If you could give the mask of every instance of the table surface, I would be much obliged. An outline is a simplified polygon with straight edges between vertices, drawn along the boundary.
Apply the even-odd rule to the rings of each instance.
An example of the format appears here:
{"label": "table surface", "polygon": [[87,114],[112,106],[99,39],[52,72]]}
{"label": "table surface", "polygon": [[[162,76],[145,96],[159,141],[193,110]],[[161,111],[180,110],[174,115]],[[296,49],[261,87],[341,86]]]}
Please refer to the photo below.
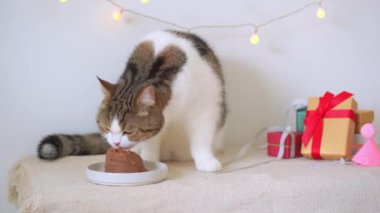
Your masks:
{"label": "table surface", "polygon": [[[90,164],[104,161],[104,155],[90,156],[72,156],[52,161],[43,161],[33,156],[22,158],[10,172],[10,196],[19,207],[21,212],[139,212],[253,212],[251,211],[269,212],[380,212],[380,167],[361,167],[350,164],[330,166],[325,165],[332,162],[322,161],[315,161],[302,158],[283,160],[279,160],[266,156],[265,150],[257,150],[251,152],[243,159],[230,165],[230,169],[245,168],[237,170],[221,173],[207,173],[196,171],[192,162],[167,162],[169,169],[167,178],[162,182],[155,184],[140,186],[106,186],[94,184],[86,180],[85,171]],[[314,169],[315,163],[319,167]]]}

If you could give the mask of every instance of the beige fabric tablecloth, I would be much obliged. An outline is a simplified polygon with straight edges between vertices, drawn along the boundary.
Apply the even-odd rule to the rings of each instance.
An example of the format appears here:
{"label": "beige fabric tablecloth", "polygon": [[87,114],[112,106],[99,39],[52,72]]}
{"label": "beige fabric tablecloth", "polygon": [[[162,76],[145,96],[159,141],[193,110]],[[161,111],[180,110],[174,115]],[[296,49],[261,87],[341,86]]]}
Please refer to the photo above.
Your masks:
{"label": "beige fabric tablecloth", "polygon": [[249,153],[249,156],[233,165],[235,167],[244,167],[252,164],[257,165],[250,168],[236,171],[216,174],[204,173],[195,170],[192,162],[168,162],[169,172],[166,180],[156,184],[140,186],[110,186],[96,185],[87,181],[85,175],[85,170],[89,164],[104,161],[104,155],[66,157],[52,162],[42,161],[34,157],[26,157],[21,159],[10,172],[9,196],[19,207],[21,212],[346,212],[380,212],[380,167],[368,168],[349,165],[318,169],[310,167],[313,161],[302,158],[264,163],[274,158],[267,157],[264,150]]}

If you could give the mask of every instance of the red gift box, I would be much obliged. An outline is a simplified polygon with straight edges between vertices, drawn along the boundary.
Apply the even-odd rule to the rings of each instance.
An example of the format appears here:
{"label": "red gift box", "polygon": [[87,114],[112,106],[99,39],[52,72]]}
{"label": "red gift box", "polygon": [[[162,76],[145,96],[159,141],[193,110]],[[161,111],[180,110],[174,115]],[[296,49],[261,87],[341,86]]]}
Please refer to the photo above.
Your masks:
{"label": "red gift box", "polygon": [[[287,135],[284,142],[284,149],[283,156],[280,158],[284,158],[287,159],[297,157],[301,157],[302,133],[294,132],[290,133],[292,134]],[[280,142],[283,132],[279,131],[274,131],[276,132],[268,132],[267,135],[267,152],[268,156],[278,157],[278,154],[280,150]],[[292,146],[294,143],[294,156],[292,156]]]}

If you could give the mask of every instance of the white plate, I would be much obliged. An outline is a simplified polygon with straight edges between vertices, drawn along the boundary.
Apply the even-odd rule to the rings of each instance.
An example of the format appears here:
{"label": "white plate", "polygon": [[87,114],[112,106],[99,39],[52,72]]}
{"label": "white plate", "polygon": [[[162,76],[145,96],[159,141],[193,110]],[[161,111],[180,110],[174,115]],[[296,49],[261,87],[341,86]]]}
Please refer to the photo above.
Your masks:
{"label": "white plate", "polygon": [[167,165],[163,163],[157,162],[144,161],[144,164],[148,171],[144,172],[132,173],[110,173],[104,171],[104,162],[94,163],[87,167],[86,173],[87,179],[91,182],[96,184],[107,185],[142,185],[156,183],[161,181],[165,179],[167,175],[168,169]]}

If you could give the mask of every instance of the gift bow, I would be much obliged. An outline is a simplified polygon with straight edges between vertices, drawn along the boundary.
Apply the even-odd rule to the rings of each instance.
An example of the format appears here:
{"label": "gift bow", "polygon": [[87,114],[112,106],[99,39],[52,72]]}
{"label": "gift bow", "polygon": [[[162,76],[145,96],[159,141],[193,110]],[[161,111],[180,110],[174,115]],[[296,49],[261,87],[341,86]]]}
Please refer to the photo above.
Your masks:
{"label": "gift bow", "polygon": [[353,94],[344,91],[339,94],[335,96],[331,92],[326,92],[323,97],[320,98],[318,107],[313,111],[308,110],[306,115],[305,122],[305,130],[302,137],[302,142],[305,147],[307,146],[311,138],[313,137],[312,151],[312,157],[315,159],[322,159],[320,152],[322,135],[323,127],[323,118],[348,118],[354,121],[356,120],[356,114],[351,110],[331,110],[335,107],[344,101],[352,96]]}
{"label": "gift bow", "polygon": [[293,142],[293,138],[291,132],[292,134],[291,127],[289,126],[283,127],[273,126],[275,127],[271,127],[267,130],[270,132],[282,132],[281,139],[280,137],[279,151],[277,157],[277,159],[279,159],[283,158],[284,153],[285,149],[285,144],[286,138],[287,138],[289,134],[291,138],[290,151],[290,158],[294,158],[295,154],[295,142]]}

